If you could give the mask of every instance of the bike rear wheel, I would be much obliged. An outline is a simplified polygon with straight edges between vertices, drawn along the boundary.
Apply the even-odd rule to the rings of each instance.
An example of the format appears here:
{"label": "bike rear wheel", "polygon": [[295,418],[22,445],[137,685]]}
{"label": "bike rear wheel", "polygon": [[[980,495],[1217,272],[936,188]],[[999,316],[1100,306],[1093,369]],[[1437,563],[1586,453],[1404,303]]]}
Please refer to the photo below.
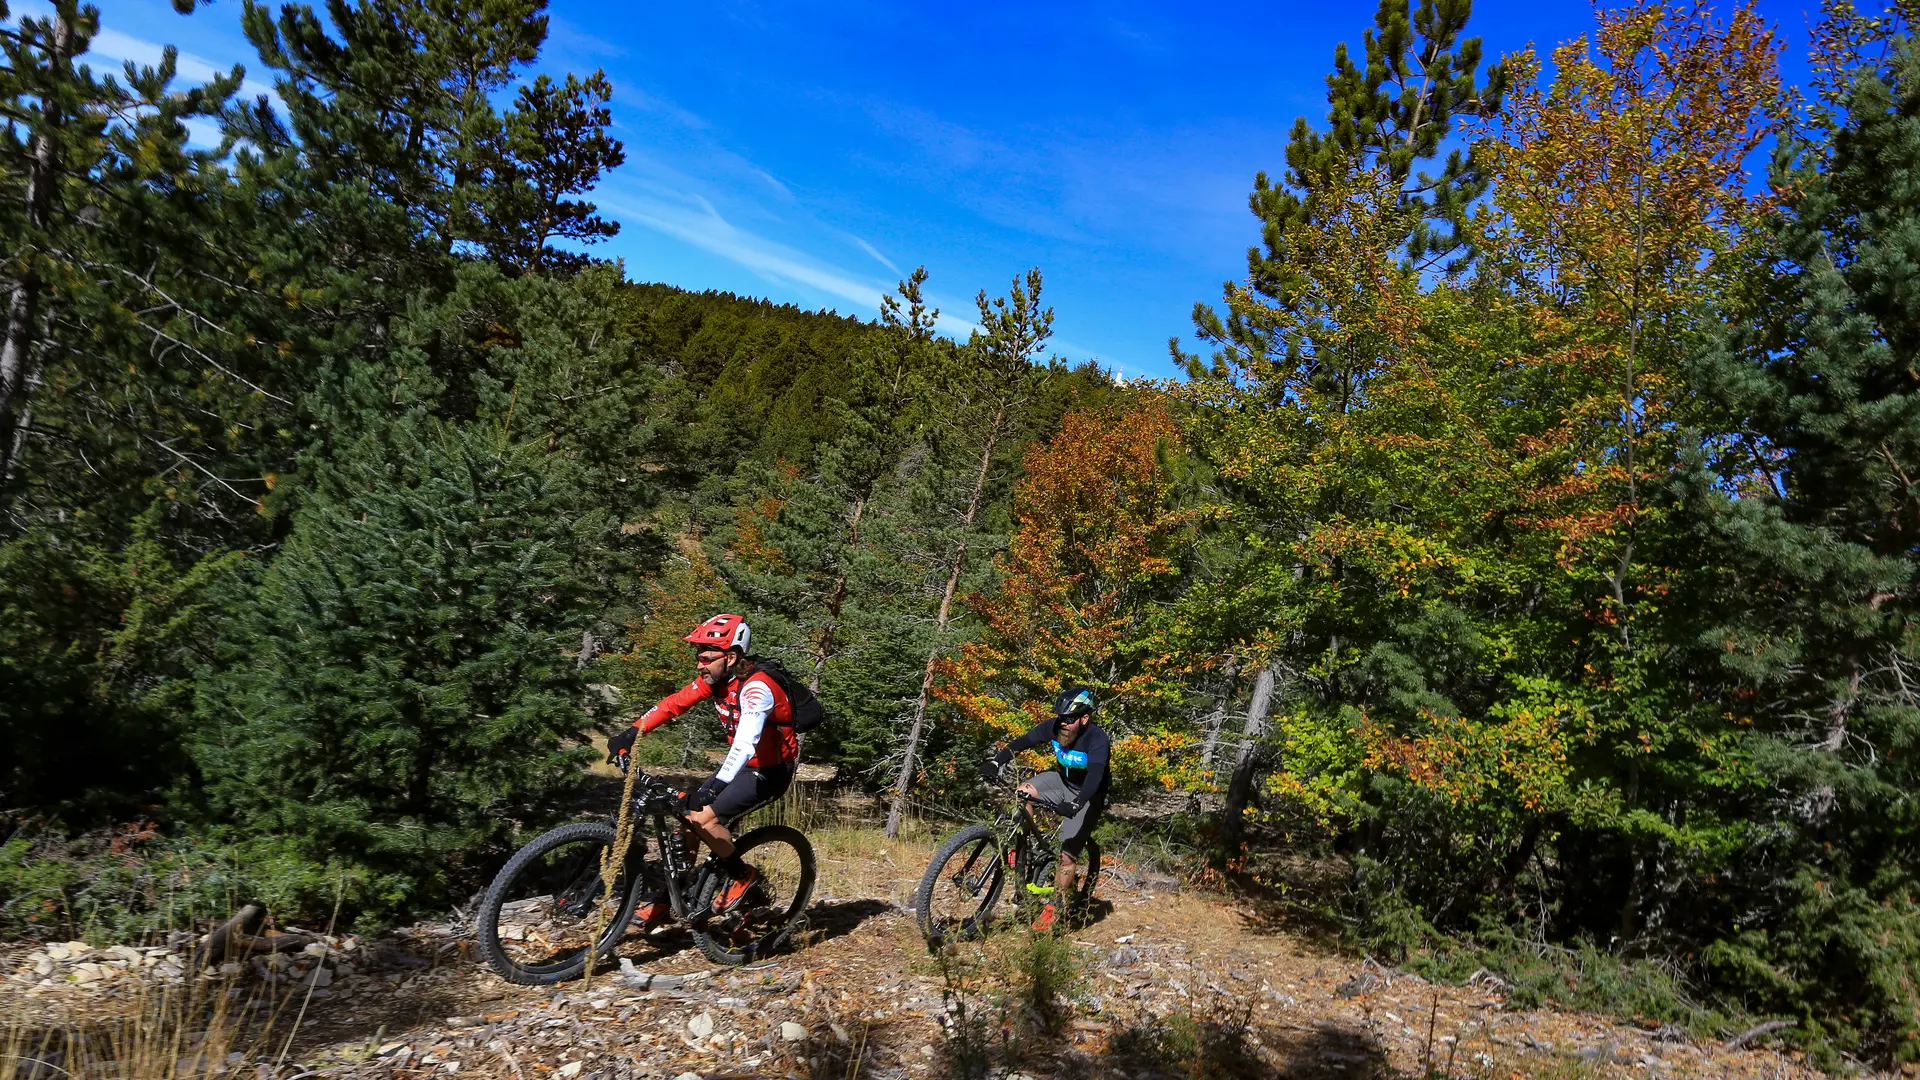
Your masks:
{"label": "bike rear wheel", "polygon": [[976,824],[953,835],[937,850],[916,891],[916,918],[923,935],[935,948],[946,941],[968,940],[983,935],[991,920],[1005,881],[1005,862],[1000,843],[992,827]]}
{"label": "bike rear wheel", "polygon": [[756,872],[755,880],[740,900],[722,912],[712,913],[715,898],[732,881],[712,865],[694,897],[693,911],[707,916],[696,924],[695,942],[710,959],[720,964],[741,965],[776,952],[807,925],[805,913],[815,881],[816,867],[811,844],[801,832],[788,826],[774,825],[755,829],[736,840],[736,854]]}
{"label": "bike rear wheel", "polygon": [[[1027,903],[1057,902],[1059,898],[1055,894],[1055,881],[1059,852],[1049,847],[1036,852],[1023,882]],[[1085,911],[1091,900],[1102,870],[1103,856],[1097,841],[1089,837],[1080,861],[1078,882],[1072,898],[1072,905],[1075,910]]]}
{"label": "bike rear wheel", "polygon": [[494,971],[511,982],[523,985],[548,985],[577,977],[585,971],[590,956],[606,957],[623,937],[640,896],[629,877],[639,866],[637,837],[618,871],[611,892],[606,889],[601,873],[602,856],[614,847],[615,827],[602,821],[562,826],[541,835],[519,850],[498,873],[484,897],[477,917],[480,948]]}

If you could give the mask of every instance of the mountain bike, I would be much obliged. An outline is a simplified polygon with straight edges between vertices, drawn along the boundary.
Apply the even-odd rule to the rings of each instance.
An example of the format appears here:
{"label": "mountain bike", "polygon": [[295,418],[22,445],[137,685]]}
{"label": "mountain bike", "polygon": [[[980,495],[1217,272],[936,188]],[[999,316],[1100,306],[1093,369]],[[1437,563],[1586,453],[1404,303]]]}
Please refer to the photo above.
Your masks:
{"label": "mountain bike", "polygon": [[[968,940],[984,935],[998,916],[997,909],[1009,878],[1017,885],[1012,910],[1021,912],[1055,897],[1054,875],[1060,851],[1055,831],[1042,827],[1032,813],[1032,801],[1017,793],[1010,807],[1003,806],[990,824],[971,825],[950,836],[935,853],[916,890],[916,920],[931,948],[948,941]],[[1089,836],[1083,873],[1069,909],[1085,912],[1099,876],[1102,856],[1097,842]],[[1012,789],[1033,774],[1005,771],[1001,782]]]}
{"label": "mountain bike", "polygon": [[498,873],[483,898],[477,917],[481,950],[494,971],[514,984],[545,985],[579,977],[591,959],[608,959],[629,931],[630,922],[641,901],[664,895],[673,920],[692,927],[695,943],[716,964],[741,965],[776,952],[808,927],[805,912],[815,882],[816,864],[809,841],[798,830],[783,825],[763,826],[736,838],[736,850],[760,877],[733,906],[715,912],[714,899],[731,879],[711,855],[699,862],[677,792],[661,780],[638,770],[630,808],[631,837],[610,889],[605,884],[602,859],[615,849],[617,818],[564,825],[542,834],[521,848]]}

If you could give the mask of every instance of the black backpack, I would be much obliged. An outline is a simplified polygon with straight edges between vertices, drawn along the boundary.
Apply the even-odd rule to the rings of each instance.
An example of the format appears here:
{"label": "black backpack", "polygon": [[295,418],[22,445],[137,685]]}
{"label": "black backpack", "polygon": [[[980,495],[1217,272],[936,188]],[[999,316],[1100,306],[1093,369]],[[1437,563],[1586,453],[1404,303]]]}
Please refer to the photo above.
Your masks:
{"label": "black backpack", "polygon": [[770,676],[786,696],[790,706],[791,726],[796,733],[804,734],[821,725],[826,719],[823,705],[808,684],[788,671],[780,660],[771,658],[748,657],[756,670]]}

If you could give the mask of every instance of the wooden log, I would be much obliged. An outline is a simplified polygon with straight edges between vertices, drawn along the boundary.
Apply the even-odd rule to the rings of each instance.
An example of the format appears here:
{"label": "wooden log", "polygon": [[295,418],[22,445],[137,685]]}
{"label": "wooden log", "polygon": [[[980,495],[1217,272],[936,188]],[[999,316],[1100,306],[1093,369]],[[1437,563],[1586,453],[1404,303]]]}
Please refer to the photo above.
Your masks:
{"label": "wooden log", "polygon": [[235,937],[250,934],[264,919],[266,911],[263,905],[256,902],[243,905],[238,912],[211,933],[195,954],[192,970],[199,971],[212,964],[226,960]]}
{"label": "wooden log", "polygon": [[1728,1040],[1725,1045],[1728,1050],[1741,1049],[1753,1041],[1765,1035],[1778,1031],[1797,1027],[1797,1021],[1792,1019],[1777,1019],[1758,1024]]}

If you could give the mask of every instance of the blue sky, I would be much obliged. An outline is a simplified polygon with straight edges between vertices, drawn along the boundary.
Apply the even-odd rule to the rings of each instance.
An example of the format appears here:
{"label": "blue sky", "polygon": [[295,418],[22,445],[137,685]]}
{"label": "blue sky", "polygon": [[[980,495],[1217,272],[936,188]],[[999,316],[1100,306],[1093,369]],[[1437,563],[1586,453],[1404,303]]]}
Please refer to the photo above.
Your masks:
{"label": "blue sky", "polygon": [[[1193,303],[1218,299],[1222,281],[1243,275],[1245,250],[1258,236],[1245,201],[1256,171],[1280,172],[1287,133],[1297,115],[1324,116],[1324,78],[1338,40],[1357,51],[1375,4],[901,3],[773,4],[727,0],[649,7],[600,0],[552,0],[551,35],[542,70],[606,71],[616,85],[615,122],[629,159],[594,198],[624,229],[599,252],[624,259],[630,278],[733,292],[871,317],[882,291],[923,263],[950,331],[964,335],[975,291],[1003,292],[1014,274],[1039,265],[1056,315],[1054,350],[1072,361],[1092,357],[1126,375],[1169,376],[1166,338],[1188,334]],[[163,0],[97,0],[104,18],[97,53],[151,61],[162,41],[180,46],[188,77],[238,61],[263,78],[238,29],[239,3],[222,0],[182,18]],[[1472,25],[1493,57],[1535,41],[1544,49],[1589,29],[1593,10],[1584,0],[1477,0]],[[1798,79],[1814,0],[1762,0],[1761,9],[1784,30],[1789,76]]]}

